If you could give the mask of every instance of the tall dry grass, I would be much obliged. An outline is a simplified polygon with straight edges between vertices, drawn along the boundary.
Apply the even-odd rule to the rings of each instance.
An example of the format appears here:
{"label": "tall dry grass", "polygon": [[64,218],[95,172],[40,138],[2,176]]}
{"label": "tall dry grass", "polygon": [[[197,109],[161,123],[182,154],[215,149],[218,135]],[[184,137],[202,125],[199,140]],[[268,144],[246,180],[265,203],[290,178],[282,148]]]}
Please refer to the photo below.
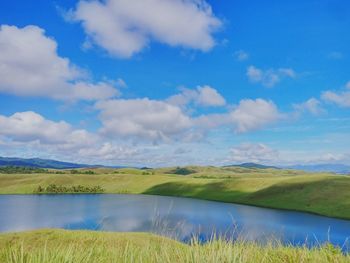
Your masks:
{"label": "tall dry grass", "polygon": [[311,262],[321,263],[324,262],[350,262],[350,256],[342,253],[341,249],[328,244],[313,248],[287,246],[275,241],[270,242],[264,245],[260,245],[254,242],[242,241],[231,242],[226,240],[214,240],[204,244],[195,239],[188,245],[182,244],[175,241],[163,238],[152,239],[148,239],[146,233],[143,240],[139,238],[137,242],[133,241],[132,233],[129,239],[125,233],[124,240],[116,243],[109,238],[104,239],[103,234],[99,234],[96,238],[87,238],[87,234],[80,238],[70,239],[59,239],[43,241],[27,241],[24,239],[14,239],[6,245],[0,248],[0,262],[13,263],[84,263],[92,262],[95,263],[131,262],[153,263],[173,263],[177,262],[186,263],[202,262],[223,263],[230,262],[245,263],[296,262],[294,263]]}

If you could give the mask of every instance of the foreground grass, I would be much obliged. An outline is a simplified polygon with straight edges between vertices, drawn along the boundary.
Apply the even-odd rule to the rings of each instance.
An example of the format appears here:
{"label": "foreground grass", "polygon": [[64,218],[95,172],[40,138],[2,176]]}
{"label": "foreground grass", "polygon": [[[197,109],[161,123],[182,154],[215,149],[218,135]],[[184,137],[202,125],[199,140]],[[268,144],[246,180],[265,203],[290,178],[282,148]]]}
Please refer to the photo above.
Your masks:
{"label": "foreground grass", "polygon": [[92,262],[96,263],[111,262],[149,262],[170,263],[179,262],[183,263],[196,262],[216,262],[220,263],[231,262],[245,262],[249,263],[278,262],[350,262],[350,256],[342,254],[340,250],[330,245],[325,245],[311,249],[304,247],[283,246],[275,242],[267,245],[261,246],[255,243],[240,241],[235,242],[215,241],[202,245],[197,242],[187,245],[166,238],[144,233],[117,233],[82,231],[50,230],[41,230],[29,232],[0,235],[0,262],[15,263],[38,263],[42,262],[59,263],[85,263]]}
{"label": "foreground grass", "polygon": [[69,171],[59,174],[0,174],[0,194],[32,194],[39,186],[46,187],[52,184],[64,187],[70,187],[74,185],[81,185],[87,187],[100,186],[107,193],[144,194],[178,196],[245,204],[267,207],[303,211],[339,218],[350,219],[350,177],[318,173],[314,174],[296,171],[268,169],[222,168],[208,167],[189,167],[193,173],[185,176],[172,174],[173,168],[166,168],[150,170],[126,169],[96,169],[93,174],[73,174]]}

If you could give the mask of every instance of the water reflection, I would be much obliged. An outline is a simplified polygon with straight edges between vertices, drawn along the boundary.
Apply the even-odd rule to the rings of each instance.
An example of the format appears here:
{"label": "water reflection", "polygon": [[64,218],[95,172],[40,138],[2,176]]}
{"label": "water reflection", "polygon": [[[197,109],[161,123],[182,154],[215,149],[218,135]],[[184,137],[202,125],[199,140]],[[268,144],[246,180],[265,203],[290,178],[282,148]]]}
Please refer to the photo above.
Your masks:
{"label": "water reflection", "polygon": [[350,235],[350,221],[322,217],[303,213],[274,210],[248,206],[180,198],[138,195],[4,195],[0,197],[0,232],[19,231],[42,228],[86,229],[125,232],[152,232],[185,241],[189,240],[195,235],[204,241],[211,238],[214,233],[229,239],[234,239],[238,236],[246,240],[256,240],[263,243],[268,239],[274,238],[287,243],[304,244],[307,239],[310,246],[327,241],[342,247]]}

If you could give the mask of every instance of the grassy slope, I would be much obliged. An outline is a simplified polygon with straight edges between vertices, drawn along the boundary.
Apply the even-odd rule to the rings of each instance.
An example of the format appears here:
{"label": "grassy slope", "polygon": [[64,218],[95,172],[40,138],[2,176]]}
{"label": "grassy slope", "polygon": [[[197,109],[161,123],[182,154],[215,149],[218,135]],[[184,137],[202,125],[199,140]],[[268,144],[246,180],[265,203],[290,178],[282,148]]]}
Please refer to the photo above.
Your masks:
{"label": "grassy slope", "polygon": [[185,245],[169,239],[150,234],[138,233],[116,233],[81,231],[51,230],[36,231],[12,234],[0,234],[0,262],[17,263],[27,263],[48,262],[53,263],[64,262],[69,263],[86,262],[146,262],[172,263],[177,262],[214,262],[247,262],[252,263],[259,262],[340,262],[350,262],[350,257],[342,254],[339,249],[330,246],[326,246],[310,250],[304,247],[297,248],[278,244],[261,246],[251,242],[232,242],[215,241],[205,245],[201,245],[195,242],[191,245]]}
{"label": "grassy slope", "polygon": [[[98,185],[104,188],[107,193],[139,193],[191,197],[203,199],[246,204],[269,207],[305,211],[335,217],[350,219],[350,178],[346,177],[327,174],[304,174],[300,172],[292,171],[268,169],[219,168],[209,167],[191,167],[198,172],[187,176],[183,176],[167,174],[172,168],[166,168],[149,171],[144,171],[132,169],[122,169],[114,170],[98,169],[94,175],[64,174],[57,174],[0,175],[0,194],[31,194],[39,185],[46,186],[52,183],[66,186],[77,185],[94,186]],[[146,172],[150,174],[141,174]]]}

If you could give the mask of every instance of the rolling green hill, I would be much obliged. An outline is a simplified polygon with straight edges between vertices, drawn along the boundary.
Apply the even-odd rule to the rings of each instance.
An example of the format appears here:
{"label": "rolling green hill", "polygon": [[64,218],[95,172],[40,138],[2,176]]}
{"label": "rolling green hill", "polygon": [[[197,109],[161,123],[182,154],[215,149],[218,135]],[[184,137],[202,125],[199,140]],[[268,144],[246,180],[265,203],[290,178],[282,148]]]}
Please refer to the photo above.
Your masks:
{"label": "rolling green hill", "polygon": [[265,207],[303,211],[334,217],[350,219],[350,177],[324,173],[306,173],[298,171],[274,169],[256,169],[237,167],[218,168],[214,167],[197,167],[193,166],[185,168],[192,171],[187,175],[171,174],[177,169],[173,167],[169,168],[151,169],[144,170],[127,168],[119,169],[110,169],[104,168],[94,169],[92,174],[86,174],[86,169],[78,169],[73,173],[69,170],[56,174],[54,170],[49,170],[49,173],[29,174],[0,174],[0,194],[32,194],[39,186],[45,188],[52,184],[69,188],[73,186],[83,186],[88,188],[101,187],[105,193],[147,194],[189,197],[210,200],[253,205]]}

